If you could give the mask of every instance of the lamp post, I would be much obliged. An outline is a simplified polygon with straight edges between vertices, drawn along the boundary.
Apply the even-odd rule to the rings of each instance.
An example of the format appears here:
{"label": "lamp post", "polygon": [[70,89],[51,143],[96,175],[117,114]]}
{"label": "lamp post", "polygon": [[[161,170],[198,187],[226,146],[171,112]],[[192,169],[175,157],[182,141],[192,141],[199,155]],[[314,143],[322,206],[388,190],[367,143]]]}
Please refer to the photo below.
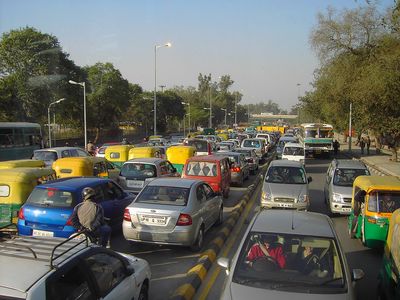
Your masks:
{"label": "lamp post", "polygon": [[49,143],[49,147],[52,147],[51,142],[51,130],[50,121],[51,123],[50,116],[50,110],[51,106],[52,106],[61,102],[65,100],[66,100],[66,98],[62,98],[49,104],[48,109],[48,128],[49,132],[48,137]]}
{"label": "lamp post", "polygon": [[85,149],[87,145],[87,123],[86,118],[87,114],[86,109],[86,93],[85,82],[76,82],[72,80],[69,80],[69,83],[75,85],[79,85],[83,87],[84,109],[84,133]]}
{"label": "lamp post", "polygon": [[351,146],[352,142],[352,104],[350,101],[349,114],[349,142],[348,147],[350,153],[352,150],[352,144]]}
{"label": "lamp post", "polygon": [[211,90],[211,84],[209,87],[209,108],[208,108],[210,112],[209,121],[209,128],[212,128],[212,105]]}
{"label": "lamp post", "polygon": [[156,106],[157,102],[157,94],[156,96],[157,88],[157,50],[160,48],[165,47],[169,47],[173,46],[169,42],[162,45],[155,45],[154,48],[154,135],[157,135],[157,127],[156,123],[157,119],[157,110]]}
{"label": "lamp post", "polygon": [[225,112],[224,119],[224,124],[226,128],[227,122],[227,109],[221,108],[221,110]]}
{"label": "lamp post", "polygon": [[211,111],[210,112],[209,121],[209,128],[212,128],[212,117],[211,113],[212,115],[211,107],[206,107],[202,109],[207,110]]}
{"label": "lamp post", "polygon": [[191,131],[191,127],[190,124],[191,126],[190,113],[190,102],[180,102],[184,105],[188,105],[188,114],[189,118],[188,121],[189,125],[188,123],[189,130],[188,130],[190,135]]}
{"label": "lamp post", "polygon": [[237,126],[237,103],[238,93],[236,93],[235,96],[235,113],[234,111],[235,117],[235,126]]}

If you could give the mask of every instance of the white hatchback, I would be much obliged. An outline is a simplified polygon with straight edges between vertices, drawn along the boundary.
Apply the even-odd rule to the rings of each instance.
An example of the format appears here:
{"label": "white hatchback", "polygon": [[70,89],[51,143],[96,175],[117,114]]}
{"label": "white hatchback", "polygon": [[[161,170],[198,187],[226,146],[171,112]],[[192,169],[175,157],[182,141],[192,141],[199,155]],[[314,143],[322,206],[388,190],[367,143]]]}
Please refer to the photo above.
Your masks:
{"label": "white hatchback", "polygon": [[286,143],[282,152],[282,160],[289,160],[301,162],[304,166],[305,164],[305,150],[303,144],[297,143],[293,143],[290,142]]}

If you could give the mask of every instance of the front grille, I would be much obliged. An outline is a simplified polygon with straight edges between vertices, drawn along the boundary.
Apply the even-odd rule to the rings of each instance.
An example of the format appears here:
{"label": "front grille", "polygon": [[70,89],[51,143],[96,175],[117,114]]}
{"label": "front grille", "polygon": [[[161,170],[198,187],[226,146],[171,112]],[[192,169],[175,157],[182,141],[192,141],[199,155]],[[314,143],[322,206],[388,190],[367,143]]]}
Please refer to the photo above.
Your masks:
{"label": "front grille", "polygon": [[343,198],[343,201],[346,203],[350,203],[352,200],[352,198]]}
{"label": "front grille", "polygon": [[278,197],[280,198],[274,198],[274,201],[277,202],[292,203],[296,202],[295,201],[295,199],[293,198],[284,198]]}

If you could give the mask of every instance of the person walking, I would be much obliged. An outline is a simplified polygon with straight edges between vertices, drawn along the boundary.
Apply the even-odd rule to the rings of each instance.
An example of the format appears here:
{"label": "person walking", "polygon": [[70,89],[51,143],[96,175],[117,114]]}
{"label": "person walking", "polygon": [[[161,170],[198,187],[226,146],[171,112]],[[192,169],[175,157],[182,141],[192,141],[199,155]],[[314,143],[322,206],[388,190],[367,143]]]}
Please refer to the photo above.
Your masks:
{"label": "person walking", "polygon": [[106,247],[111,235],[111,227],[105,223],[104,214],[104,210],[99,204],[95,203],[95,199],[96,193],[94,189],[90,187],[87,187],[82,190],[82,194],[83,202],[79,203],[74,209],[71,217],[71,221],[74,228],[79,231],[85,231],[97,238],[99,238],[101,246]]}
{"label": "person walking", "polygon": [[365,143],[364,138],[361,138],[359,143],[361,151],[361,154],[364,154]]}
{"label": "person walking", "polygon": [[334,155],[336,156],[338,153],[339,147],[340,149],[340,144],[336,138],[335,141],[333,143]]}
{"label": "person walking", "polygon": [[369,136],[367,136],[365,144],[366,144],[367,155],[370,155],[370,150],[371,140]]}

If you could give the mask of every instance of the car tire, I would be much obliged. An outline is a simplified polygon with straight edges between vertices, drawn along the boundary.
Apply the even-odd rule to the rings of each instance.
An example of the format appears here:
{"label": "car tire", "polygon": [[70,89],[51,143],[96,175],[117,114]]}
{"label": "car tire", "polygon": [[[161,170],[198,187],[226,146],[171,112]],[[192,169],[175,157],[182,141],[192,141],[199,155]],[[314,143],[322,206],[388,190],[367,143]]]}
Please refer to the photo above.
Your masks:
{"label": "car tire", "polygon": [[148,300],[148,287],[146,283],[143,284],[138,297],[138,300]]}
{"label": "car tire", "polygon": [[201,250],[203,246],[204,240],[204,233],[203,224],[200,228],[199,232],[198,232],[196,240],[192,246],[190,247],[193,252],[197,252]]}
{"label": "car tire", "polygon": [[216,226],[218,226],[222,224],[223,222],[223,206],[221,206],[219,211],[218,218],[215,223]]}

